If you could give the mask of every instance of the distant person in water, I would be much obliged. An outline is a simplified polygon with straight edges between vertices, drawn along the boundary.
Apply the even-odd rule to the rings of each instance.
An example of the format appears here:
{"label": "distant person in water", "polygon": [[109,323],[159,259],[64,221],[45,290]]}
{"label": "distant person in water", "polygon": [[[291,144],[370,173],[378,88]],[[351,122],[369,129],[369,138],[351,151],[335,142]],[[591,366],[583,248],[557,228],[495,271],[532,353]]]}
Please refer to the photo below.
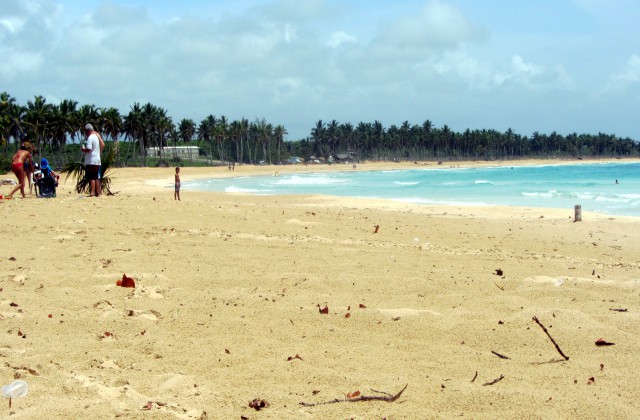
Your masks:
{"label": "distant person in water", "polygon": [[615,183],[615,184],[619,184],[618,180],[616,178]]}
{"label": "distant person in water", "polygon": [[180,168],[176,166],[175,171],[175,183],[174,200],[176,200],[181,201],[180,196],[180,189],[181,185],[180,180]]}

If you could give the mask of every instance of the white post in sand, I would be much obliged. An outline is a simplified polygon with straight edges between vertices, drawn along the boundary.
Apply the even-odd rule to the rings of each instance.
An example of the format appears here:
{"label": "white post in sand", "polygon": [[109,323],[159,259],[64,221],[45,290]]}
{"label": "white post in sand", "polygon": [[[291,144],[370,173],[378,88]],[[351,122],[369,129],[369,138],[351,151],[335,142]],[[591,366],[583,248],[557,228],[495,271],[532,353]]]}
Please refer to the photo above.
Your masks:
{"label": "white post in sand", "polygon": [[575,205],[575,213],[574,222],[577,222],[582,221],[581,205]]}

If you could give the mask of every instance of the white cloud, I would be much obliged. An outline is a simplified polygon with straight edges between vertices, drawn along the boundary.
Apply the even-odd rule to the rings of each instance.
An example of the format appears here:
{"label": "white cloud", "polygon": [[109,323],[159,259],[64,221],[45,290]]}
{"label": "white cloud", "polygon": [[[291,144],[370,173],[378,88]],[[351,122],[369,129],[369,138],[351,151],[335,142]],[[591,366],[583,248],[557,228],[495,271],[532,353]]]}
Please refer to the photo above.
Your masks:
{"label": "white cloud", "polygon": [[640,82],[640,55],[632,54],[625,65],[621,68],[619,72],[613,73],[609,78],[607,82],[600,92],[602,94],[615,94],[625,92],[628,88],[630,84]]}
{"label": "white cloud", "polygon": [[471,87],[482,88],[487,86],[486,80],[489,72],[485,65],[478,60],[469,56],[463,48],[458,50],[444,53],[441,58],[432,64],[433,69],[439,74],[445,76],[453,74],[466,82]]}
{"label": "white cloud", "polygon": [[288,43],[292,42],[297,38],[296,34],[296,30],[294,26],[289,24],[286,24],[284,28],[284,40]]}
{"label": "white cloud", "polygon": [[357,37],[348,34],[342,31],[337,31],[330,34],[328,43],[327,43],[329,47],[333,48],[337,48],[344,44],[354,44],[358,42]]}
{"label": "white cloud", "polygon": [[414,49],[418,51],[440,51],[458,48],[461,44],[481,42],[486,38],[486,31],[474,24],[457,9],[443,2],[436,0],[431,0],[422,11],[416,15],[404,16],[383,29],[380,41],[390,47],[403,51]]}
{"label": "white cloud", "polygon": [[25,23],[24,20],[16,17],[6,17],[0,20],[0,28],[5,30],[11,34],[14,34],[20,31]]}
{"label": "white cloud", "polygon": [[627,63],[619,73],[613,75],[612,78],[614,81],[629,82],[635,82],[640,81],[640,55],[633,54],[629,59]]}
{"label": "white cloud", "polygon": [[439,59],[425,65],[431,67],[437,74],[450,80],[454,78],[464,82],[469,89],[487,90],[518,86],[530,90],[570,89],[574,87],[573,80],[564,67],[560,65],[555,66],[553,70],[546,69],[541,65],[526,61],[519,55],[512,56],[509,62],[502,65],[494,63],[490,59],[476,58],[469,55],[464,47],[457,50],[443,53]]}
{"label": "white cloud", "polygon": [[[36,75],[43,67],[44,60],[40,53],[30,52],[21,52],[9,51],[6,49],[0,48],[0,57],[6,57],[0,66],[0,76],[5,80],[10,81],[19,77],[24,77],[28,75]],[[8,88],[8,85],[3,88]]]}

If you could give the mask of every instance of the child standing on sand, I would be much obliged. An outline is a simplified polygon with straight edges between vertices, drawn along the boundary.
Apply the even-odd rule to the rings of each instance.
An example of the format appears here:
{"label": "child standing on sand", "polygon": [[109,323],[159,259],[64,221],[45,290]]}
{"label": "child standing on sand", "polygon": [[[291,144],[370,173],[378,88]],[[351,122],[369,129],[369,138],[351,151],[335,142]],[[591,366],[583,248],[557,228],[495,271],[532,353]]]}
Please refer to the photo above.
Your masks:
{"label": "child standing on sand", "polygon": [[182,201],[180,199],[180,168],[176,166],[175,171],[175,185],[174,200]]}

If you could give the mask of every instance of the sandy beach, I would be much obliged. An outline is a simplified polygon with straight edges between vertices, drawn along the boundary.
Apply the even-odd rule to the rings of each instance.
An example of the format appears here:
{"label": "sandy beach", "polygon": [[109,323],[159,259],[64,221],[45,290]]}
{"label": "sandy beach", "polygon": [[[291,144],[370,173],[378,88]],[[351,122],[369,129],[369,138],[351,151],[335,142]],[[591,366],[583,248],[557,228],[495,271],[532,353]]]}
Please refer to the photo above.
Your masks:
{"label": "sandy beach", "polygon": [[[285,419],[550,418],[640,418],[640,357],[640,219],[584,213],[582,222],[573,222],[573,209],[420,206],[387,201],[315,196],[256,196],[182,190],[182,202],[173,200],[173,168],[126,168],[111,172],[113,197],[80,197],[62,176],[57,198],[0,200],[2,246],[0,252],[0,370],[3,386],[20,379],[30,385],[27,396],[0,402],[0,418],[105,418]],[[182,169],[181,179],[344,169],[338,166],[246,166]],[[358,170],[432,166],[436,163],[365,163]],[[124,274],[136,281],[135,289],[116,286]],[[248,405],[254,398],[268,405],[258,411]],[[532,164],[528,161],[487,164]],[[10,186],[1,186],[0,194],[7,194]]]}

